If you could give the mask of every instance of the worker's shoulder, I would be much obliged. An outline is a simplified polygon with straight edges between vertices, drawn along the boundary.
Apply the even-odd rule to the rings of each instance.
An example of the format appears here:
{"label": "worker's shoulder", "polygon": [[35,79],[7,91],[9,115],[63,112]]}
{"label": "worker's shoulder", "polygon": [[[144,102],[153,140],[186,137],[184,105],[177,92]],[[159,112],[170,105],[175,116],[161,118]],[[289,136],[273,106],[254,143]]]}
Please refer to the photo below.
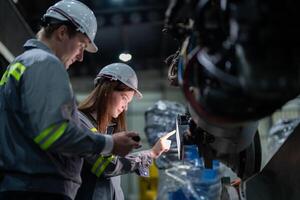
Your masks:
{"label": "worker's shoulder", "polygon": [[52,65],[55,66],[64,68],[63,67],[63,65],[61,61],[53,54],[49,52],[42,49],[36,48],[25,51],[24,53],[19,56],[18,56],[16,60],[20,62],[27,67],[35,66],[39,67]]}
{"label": "worker's shoulder", "polygon": [[86,114],[81,111],[77,110],[79,111],[77,111],[79,119],[81,123],[81,125],[82,125],[87,128],[90,129],[92,129],[96,127],[94,126],[91,118],[89,117],[92,117]]}
{"label": "worker's shoulder", "polygon": [[[81,122],[88,122],[90,121],[87,115],[83,113],[83,112],[78,110],[78,112],[77,110],[78,116]],[[88,123],[84,123],[86,124]]]}

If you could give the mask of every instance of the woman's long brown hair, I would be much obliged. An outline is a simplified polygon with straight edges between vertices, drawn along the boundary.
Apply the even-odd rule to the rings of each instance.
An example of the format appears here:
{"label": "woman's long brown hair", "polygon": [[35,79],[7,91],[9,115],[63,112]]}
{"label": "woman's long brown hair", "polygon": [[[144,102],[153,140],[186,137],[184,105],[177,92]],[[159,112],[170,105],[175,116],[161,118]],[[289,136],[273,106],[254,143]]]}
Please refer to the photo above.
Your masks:
{"label": "woman's long brown hair", "polygon": [[125,115],[125,110],[115,119],[109,116],[108,112],[111,108],[111,104],[110,104],[112,96],[112,91],[131,91],[132,89],[128,87],[124,84],[119,81],[111,80],[109,78],[101,77],[98,81],[97,85],[84,101],[80,103],[78,109],[82,112],[86,114],[96,113],[97,128],[100,133],[105,133],[107,126],[112,122],[117,124],[113,132],[118,132],[123,131],[127,129]]}

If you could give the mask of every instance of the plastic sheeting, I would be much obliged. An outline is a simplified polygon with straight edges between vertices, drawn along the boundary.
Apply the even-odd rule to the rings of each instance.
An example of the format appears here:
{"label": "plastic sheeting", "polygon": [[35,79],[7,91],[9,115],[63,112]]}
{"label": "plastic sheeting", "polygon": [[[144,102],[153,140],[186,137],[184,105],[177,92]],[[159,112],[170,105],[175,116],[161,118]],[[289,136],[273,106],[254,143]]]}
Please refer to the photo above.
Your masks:
{"label": "plastic sheeting", "polygon": [[294,119],[282,119],[278,121],[273,125],[269,131],[268,136],[267,142],[268,144],[268,161],[274,155],[286,140],[289,135],[293,132],[296,127],[300,122],[300,119],[296,118]]}
{"label": "plastic sheeting", "polygon": [[[167,132],[169,132],[175,129],[175,126],[176,118],[178,114],[182,115],[186,113],[186,108],[182,105],[178,103],[170,101],[162,100],[160,100],[153,106],[147,109],[145,116],[146,124],[145,131],[148,141],[151,146],[154,145],[157,140]],[[172,144],[171,148],[176,146],[176,139],[173,135],[170,139],[172,140]]]}
{"label": "plastic sheeting", "polygon": [[[185,146],[185,157],[184,161],[178,160],[176,139],[175,135],[169,138],[172,142],[170,152],[163,154],[156,160],[156,164],[159,169],[159,186],[157,200],[178,200],[176,199],[185,200],[185,199],[192,200],[196,200],[200,199],[202,200],[211,199],[209,200],[219,199],[221,191],[221,185],[220,180],[221,174],[220,165],[217,161],[214,169],[204,169],[203,162],[199,156],[197,151],[197,147]],[[182,105],[178,103],[169,101],[164,101],[160,100],[147,110],[145,114],[146,125],[145,130],[146,136],[150,145],[153,146],[157,140],[167,132],[173,131],[176,127],[176,120],[177,116],[186,114],[186,108]],[[188,125],[182,125],[179,132],[183,133],[188,127]]]}

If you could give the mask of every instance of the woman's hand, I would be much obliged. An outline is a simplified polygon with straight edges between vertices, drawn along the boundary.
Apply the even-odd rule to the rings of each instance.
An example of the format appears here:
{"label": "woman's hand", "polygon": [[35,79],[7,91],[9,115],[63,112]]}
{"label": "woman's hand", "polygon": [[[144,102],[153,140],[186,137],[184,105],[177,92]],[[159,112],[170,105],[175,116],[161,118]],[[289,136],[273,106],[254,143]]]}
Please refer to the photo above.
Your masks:
{"label": "woman's hand", "polygon": [[168,133],[161,137],[155,144],[150,151],[150,153],[151,157],[155,159],[159,157],[163,152],[165,152],[169,151],[171,144],[171,140],[169,140],[167,139],[175,133],[175,129],[174,131]]}

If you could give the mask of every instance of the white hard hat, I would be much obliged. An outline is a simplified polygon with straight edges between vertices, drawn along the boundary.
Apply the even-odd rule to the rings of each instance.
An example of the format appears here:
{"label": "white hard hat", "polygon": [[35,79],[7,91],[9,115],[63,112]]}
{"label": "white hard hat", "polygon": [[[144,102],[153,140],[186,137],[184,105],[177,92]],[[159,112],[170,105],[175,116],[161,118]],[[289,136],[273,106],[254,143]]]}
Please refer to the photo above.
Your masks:
{"label": "white hard hat", "polygon": [[97,21],[95,16],[91,9],[90,9],[84,4],[83,3],[76,0],[63,0],[58,2],[54,5],[48,8],[47,12],[44,14],[43,18],[47,18],[49,17],[57,19],[63,21],[70,21],[76,28],[77,26],[77,30],[87,35],[91,43],[87,46],[87,51],[92,52],[97,52],[98,49],[94,42],[94,40],[97,30]]}
{"label": "white hard hat", "polygon": [[135,91],[135,96],[139,99],[143,98],[141,92],[138,91],[138,80],[137,76],[135,72],[129,65],[122,63],[112,63],[114,64],[110,64],[101,69],[94,81],[94,84],[97,85],[98,81],[101,77],[105,77],[109,78],[113,80],[118,80],[127,86]]}

